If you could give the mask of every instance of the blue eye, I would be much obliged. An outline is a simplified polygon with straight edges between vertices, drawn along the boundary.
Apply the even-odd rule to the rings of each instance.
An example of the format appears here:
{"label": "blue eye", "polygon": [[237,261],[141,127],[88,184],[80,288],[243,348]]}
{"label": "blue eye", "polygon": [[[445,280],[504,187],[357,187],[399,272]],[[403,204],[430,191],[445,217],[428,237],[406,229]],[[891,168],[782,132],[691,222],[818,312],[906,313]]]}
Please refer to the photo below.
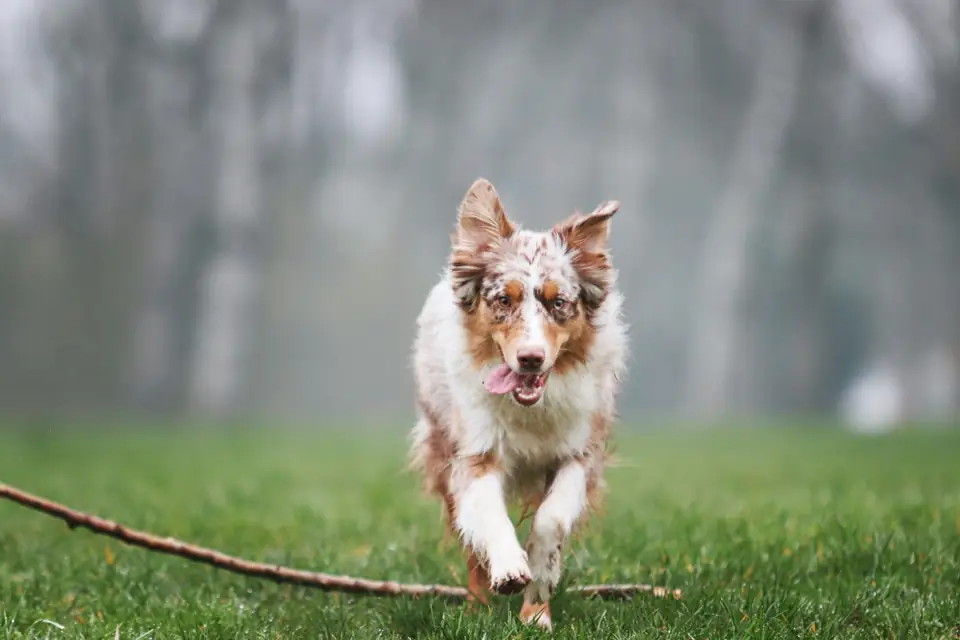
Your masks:
{"label": "blue eye", "polygon": [[559,309],[563,309],[566,304],[566,300],[562,298],[556,298],[554,301],[554,307],[559,310]]}

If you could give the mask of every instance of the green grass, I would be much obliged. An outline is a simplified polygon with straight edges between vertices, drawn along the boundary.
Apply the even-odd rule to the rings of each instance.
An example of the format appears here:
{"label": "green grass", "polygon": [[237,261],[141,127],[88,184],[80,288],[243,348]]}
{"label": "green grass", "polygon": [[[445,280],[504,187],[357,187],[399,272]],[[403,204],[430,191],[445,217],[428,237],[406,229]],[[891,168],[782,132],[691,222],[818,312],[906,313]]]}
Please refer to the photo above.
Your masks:
{"label": "green grass", "polygon": [[[610,497],[607,510],[568,556],[566,580],[572,583],[640,581],[681,588],[685,598],[676,602],[641,596],[626,602],[591,601],[560,594],[553,605],[556,638],[957,638],[960,629],[960,429],[912,431],[879,437],[858,437],[827,429],[776,428],[768,430],[640,432],[617,439],[623,465],[609,470]],[[452,583],[466,579],[457,549],[443,542],[439,505],[419,495],[417,479],[403,471],[405,445],[401,433],[341,435],[290,433],[173,432],[166,434],[12,432],[0,432],[0,481],[136,527],[214,547],[241,556],[303,568],[396,580]],[[0,504],[0,637],[113,638],[118,624],[121,638],[475,638],[542,637],[516,622],[519,598],[496,598],[490,613],[466,616],[459,605],[438,600],[381,599],[328,594],[241,577],[175,558],[126,547],[11,504]]]}

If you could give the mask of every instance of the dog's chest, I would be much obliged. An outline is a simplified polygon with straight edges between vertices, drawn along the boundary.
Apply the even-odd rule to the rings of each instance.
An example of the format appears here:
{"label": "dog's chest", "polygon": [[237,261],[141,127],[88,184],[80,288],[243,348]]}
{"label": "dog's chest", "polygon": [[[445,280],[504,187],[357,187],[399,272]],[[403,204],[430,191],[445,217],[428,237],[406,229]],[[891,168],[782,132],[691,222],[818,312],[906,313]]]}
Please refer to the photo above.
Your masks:
{"label": "dog's chest", "polygon": [[519,468],[549,466],[581,452],[586,448],[590,435],[590,418],[594,409],[589,381],[581,379],[572,381],[559,379],[551,381],[552,388],[540,404],[529,408],[519,406],[508,397],[498,398],[494,409],[498,428],[499,453],[507,466]]}
{"label": "dog's chest", "polygon": [[521,407],[509,395],[499,396],[485,395],[484,400],[496,426],[499,452],[506,461],[515,460],[519,463],[550,462],[579,453],[586,446],[590,433],[590,418],[595,409],[596,398],[595,385],[589,375],[565,376],[552,377],[542,400],[534,407]]}
{"label": "dog's chest", "polygon": [[508,426],[500,432],[500,455],[506,467],[535,467],[548,466],[582,452],[586,448],[590,433],[589,422],[560,424],[549,431],[519,429],[514,426]]}
{"label": "dog's chest", "polygon": [[583,451],[588,443],[590,435],[589,421],[568,419],[550,423],[538,423],[530,421],[508,424],[501,426],[498,450],[498,456],[506,478],[508,492],[515,497],[531,496],[543,491],[548,477],[573,456]]}

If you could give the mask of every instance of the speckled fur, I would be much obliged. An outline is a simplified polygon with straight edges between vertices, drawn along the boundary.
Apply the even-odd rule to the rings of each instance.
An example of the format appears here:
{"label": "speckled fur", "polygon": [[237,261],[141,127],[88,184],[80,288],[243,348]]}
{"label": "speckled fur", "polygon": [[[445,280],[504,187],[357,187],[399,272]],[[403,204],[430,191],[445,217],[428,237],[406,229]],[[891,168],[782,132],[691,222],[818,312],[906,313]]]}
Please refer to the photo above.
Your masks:
{"label": "speckled fur", "polygon": [[[471,559],[471,586],[482,580],[500,594],[525,589],[524,619],[548,628],[552,625],[547,600],[560,578],[563,541],[600,501],[607,441],[615,414],[615,401],[627,354],[626,327],[621,318],[622,299],[606,246],[609,219],[620,205],[608,202],[591,214],[573,216],[545,233],[524,230],[507,217],[492,185],[481,178],[471,186],[462,202],[449,265],[438,284],[431,291],[419,317],[413,358],[419,416],[412,435],[412,461],[424,475],[426,488],[444,501],[449,523],[467,549]],[[552,370],[543,396],[535,406],[523,407],[510,395],[492,395],[483,385],[488,375],[505,361],[515,368],[514,343],[535,330],[547,347],[547,361]],[[512,499],[536,508],[531,535],[523,549],[507,516],[505,503]],[[517,305],[499,305],[508,287]],[[475,596],[485,602],[484,592]]]}

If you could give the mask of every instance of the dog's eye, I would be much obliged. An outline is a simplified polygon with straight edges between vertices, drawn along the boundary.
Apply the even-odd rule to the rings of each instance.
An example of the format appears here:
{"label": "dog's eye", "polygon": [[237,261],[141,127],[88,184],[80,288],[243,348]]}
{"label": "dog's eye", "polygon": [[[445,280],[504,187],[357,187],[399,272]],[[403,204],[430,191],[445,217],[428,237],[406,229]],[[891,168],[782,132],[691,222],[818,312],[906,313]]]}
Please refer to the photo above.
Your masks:
{"label": "dog's eye", "polygon": [[555,309],[560,310],[564,309],[566,305],[566,300],[559,297],[554,300],[554,305]]}
{"label": "dog's eye", "polygon": [[509,296],[505,295],[501,295],[498,299],[498,303],[502,306],[506,307],[510,306],[512,300]]}

